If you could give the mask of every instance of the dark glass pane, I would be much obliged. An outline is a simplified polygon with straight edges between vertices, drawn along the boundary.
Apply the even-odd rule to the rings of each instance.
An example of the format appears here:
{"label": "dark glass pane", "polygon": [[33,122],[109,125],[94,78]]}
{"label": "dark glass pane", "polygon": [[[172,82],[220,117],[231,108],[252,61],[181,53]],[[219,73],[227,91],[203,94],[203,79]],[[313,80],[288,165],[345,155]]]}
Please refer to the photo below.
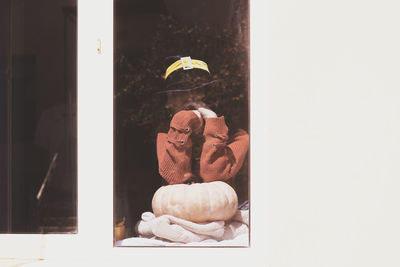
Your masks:
{"label": "dark glass pane", "polygon": [[[203,85],[199,91],[203,93],[202,100],[195,103],[214,111],[220,119],[223,115],[229,130],[229,142],[234,142],[233,137],[241,128],[245,134],[249,134],[249,31],[248,0],[203,0],[155,0],[151,1],[129,0],[115,0],[115,32],[114,98],[115,125],[114,138],[114,166],[115,240],[138,237],[135,227],[144,212],[152,211],[152,197],[158,188],[171,182],[159,170],[163,168],[160,158],[157,154],[159,144],[157,142],[158,134],[168,132],[171,119],[182,107],[171,107],[168,101],[181,101],[170,93],[160,93],[168,86],[174,87],[179,85],[181,81],[164,80],[165,69],[182,56],[189,56],[193,59],[199,59],[208,64],[209,76],[203,69],[187,70],[197,74],[192,77],[194,81],[184,80],[188,83],[187,87],[182,85],[178,90],[194,89],[197,78],[211,79],[210,86]],[[234,165],[243,155],[244,159],[226,180],[222,174],[210,180],[224,180],[234,188],[240,204],[249,199],[249,178],[247,148],[244,143],[242,153],[229,155],[230,147],[216,157],[224,157]],[[203,182],[205,178],[200,173],[199,168],[204,140],[202,134],[189,136],[193,147],[188,154],[194,182]],[[192,91],[192,95],[187,94],[185,100],[201,97]],[[180,75],[185,76],[181,68],[169,76]],[[183,182],[189,182],[177,174],[176,178]],[[124,235],[119,234],[125,226]],[[170,160],[176,163],[182,159]],[[186,108],[196,110],[194,106]],[[205,122],[204,117],[200,119]]]}
{"label": "dark glass pane", "polygon": [[9,3],[3,0],[0,4],[0,231],[3,232],[8,231],[9,227],[9,190],[8,167],[8,109],[7,111],[8,103],[8,94],[7,87],[9,83],[9,56],[8,58],[9,44],[8,40],[10,32],[9,25],[10,16],[9,7]]}
{"label": "dark glass pane", "polygon": [[17,233],[76,232],[76,144],[76,59],[77,55],[76,42],[77,25],[76,20],[76,0],[38,0],[34,1],[16,0],[2,1],[1,10],[2,18],[1,45],[5,47],[1,55],[2,78],[1,83],[1,147],[2,167],[1,180],[2,200],[1,213],[6,219],[1,221],[1,232]]}

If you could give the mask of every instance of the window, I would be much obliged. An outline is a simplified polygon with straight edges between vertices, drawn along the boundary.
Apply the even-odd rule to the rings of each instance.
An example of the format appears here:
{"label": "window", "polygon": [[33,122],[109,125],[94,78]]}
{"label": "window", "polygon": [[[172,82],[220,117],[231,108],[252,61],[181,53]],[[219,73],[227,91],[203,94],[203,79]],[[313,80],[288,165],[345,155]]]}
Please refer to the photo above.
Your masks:
{"label": "window", "polygon": [[77,153],[76,114],[77,27],[76,0],[64,1],[38,1],[9,0],[1,2],[1,48],[0,62],[1,72],[1,130],[0,139],[1,171],[0,182],[1,186],[0,233],[75,233],[77,229],[76,214]]}
{"label": "window", "polygon": [[[172,245],[192,244],[214,246],[219,245],[248,246],[249,197],[249,163],[248,159],[249,133],[249,23],[247,0],[199,1],[148,1],[116,0],[115,4],[114,49],[114,130],[114,219],[116,244],[121,246]],[[157,210],[156,191],[163,186],[173,191],[180,187],[173,184],[192,184],[184,190],[185,196],[170,210]],[[184,203],[189,200],[190,190],[196,186],[203,186],[204,191],[194,198],[208,197],[204,201]],[[154,234],[167,225],[153,226],[158,229],[147,228],[168,218],[174,221],[170,229]],[[232,210],[233,202],[219,203],[220,196],[237,198],[236,205]],[[204,205],[194,216],[182,212],[198,205]],[[193,227],[204,228],[206,221],[209,235],[199,229],[188,230],[183,224],[190,223]],[[228,191],[216,191],[205,186],[214,186],[216,181]],[[179,126],[187,131],[178,138]],[[167,202],[164,198],[159,204],[167,209]],[[177,230],[181,239],[174,239],[178,234],[173,229]],[[154,214],[162,217],[149,219]],[[220,223],[217,234],[216,223]],[[183,142],[176,145],[173,141]],[[175,219],[184,219],[183,223]]]}
{"label": "window", "polygon": [[[141,248],[126,248],[114,247],[113,231],[114,227],[113,214],[113,104],[114,98],[113,85],[113,8],[114,0],[99,0],[95,2],[89,1],[79,1],[77,8],[78,45],[77,92],[77,158],[78,162],[77,167],[77,233],[72,235],[60,235],[51,231],[47,234],[0,234],[0,258],[62,259],[69,260],[76,258],[111,258],[115,260],[134,261],[139,265],[145,266],[149,261],[160,264],[166,260],[174,260],[177,265],[183,264],[185,259],[177,256],[182,252],[173,248],[166,251],[160,251],[156,249],[163,257],[151,257],[155,250],[145,250]],[[257,257],[251,248],[243,250],[226,250],[222,249],[198,260],[198,264],[213,258],[225,257],[228,261],[245,262],[232,255]],[[256,235],[252,242],[253,248],[260,244],[260,239]],[[188,255],[203,253],[194,247],[191,251],[187,251]],[[260,233],[260,228],[252,229],[252,233]],[[2,127],[2,138],[8,134]],[[137,257],[137,252],[148,257]],[[7,110],[2,104],[1,110]],[[252,198],[258,196],[252,193]],[[252,220],[257,220],[255,214]],[[6,124],[2,119],[2,126]],[[4,157],[9,154],[2,154]],[[257,185],[257,180],[253,185]]]}

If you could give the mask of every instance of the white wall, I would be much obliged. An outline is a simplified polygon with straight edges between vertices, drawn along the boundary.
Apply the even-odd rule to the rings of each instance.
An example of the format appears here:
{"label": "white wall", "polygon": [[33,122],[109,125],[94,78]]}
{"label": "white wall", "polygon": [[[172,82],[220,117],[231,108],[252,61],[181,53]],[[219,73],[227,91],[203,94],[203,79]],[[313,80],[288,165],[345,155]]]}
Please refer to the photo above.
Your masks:
{"label": "white wall", "polygon": [[400,167],[400,67],[399,2],[390,0],[376,1],[339,0],[335,1],[301,0],[283,0],[279,1],[268,1],[263,11],[266,18],[265,42],[264,94],[265,112],[264,127],[266,153],[264,174],[253,174],[253,178],[266,179],[264,191],[267,199],[266,220],[268,252],[267,262],[272,266],[399,266],[400,236],[400,215],[399,211]]}

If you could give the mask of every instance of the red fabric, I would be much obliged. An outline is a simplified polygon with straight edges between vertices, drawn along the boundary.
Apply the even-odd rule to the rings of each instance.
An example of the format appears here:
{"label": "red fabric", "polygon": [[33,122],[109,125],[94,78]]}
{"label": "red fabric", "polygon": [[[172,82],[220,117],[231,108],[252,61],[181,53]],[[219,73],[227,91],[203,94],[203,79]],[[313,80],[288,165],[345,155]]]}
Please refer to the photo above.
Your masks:
{"label": "red fabric", "polygon": [[[228,127],[226,126],[224,116],[216,118],[206,118],[203,134],[205,140],[202,146],[202,151],[200,161],[200,175],[205,182],[209,182],[219,180],[227,181],[234,177],[240,169],[246,156],[249,144],[249,135],[243,130],[238,131],[230,137],[228,135]],[[182,183],[192,177],[192,168],[191,164],[192,148],[192,141],[190,137],[193,131],[202,127],[203,119],[198,118],[196,114],[192,111],[180,111],[173,116],[168,133],[159,133],[157,137],[157,153],[160,175],[170,184]]]}

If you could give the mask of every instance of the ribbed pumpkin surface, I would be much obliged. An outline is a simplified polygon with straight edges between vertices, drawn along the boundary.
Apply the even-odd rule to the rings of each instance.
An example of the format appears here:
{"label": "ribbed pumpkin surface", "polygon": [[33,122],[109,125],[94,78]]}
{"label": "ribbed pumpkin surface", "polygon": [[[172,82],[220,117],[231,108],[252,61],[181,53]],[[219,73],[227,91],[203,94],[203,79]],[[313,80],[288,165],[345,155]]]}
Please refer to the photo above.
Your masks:
{"label": "ribbed pumpkin surface", "polygon": [[233,188],[224,182],[219,181],[209,182],[209,183],[181,184],[169,185],[159,188],[155,193],[152,200],[152,208],[156,217],[167,214],[183,219],[195,222],[220,221],[221,220],[226,221],[233,217],[237,209],[238,201],[237,195]]}

